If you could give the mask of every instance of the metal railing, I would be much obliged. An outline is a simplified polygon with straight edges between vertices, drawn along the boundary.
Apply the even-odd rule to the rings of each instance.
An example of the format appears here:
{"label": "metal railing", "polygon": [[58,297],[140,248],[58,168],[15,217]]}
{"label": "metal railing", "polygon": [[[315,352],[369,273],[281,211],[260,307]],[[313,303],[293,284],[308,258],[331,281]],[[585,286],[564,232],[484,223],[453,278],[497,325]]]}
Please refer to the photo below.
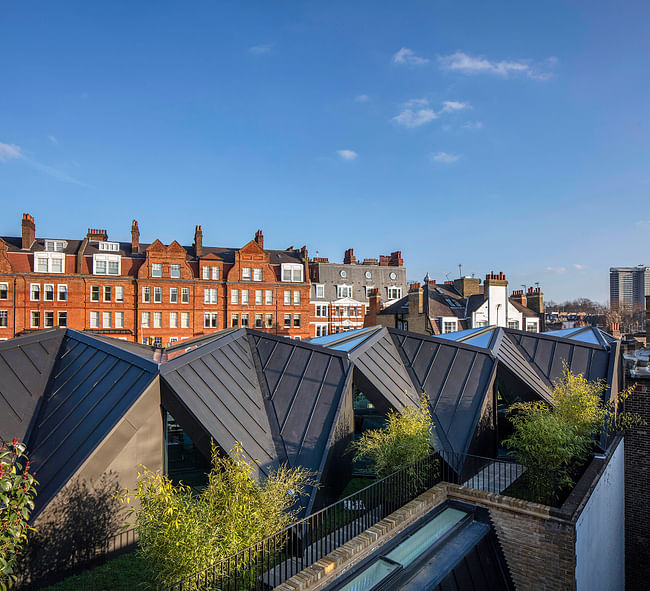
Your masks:
{"label": "metal railing", "polygon": [[236,554],[165,588],[165,591],[212,590],[226,591],[267,590],[279,585],[361,533],[439,482],[443,474],[451,471],[436,453],[414,463],[327,507],[318,511]]}

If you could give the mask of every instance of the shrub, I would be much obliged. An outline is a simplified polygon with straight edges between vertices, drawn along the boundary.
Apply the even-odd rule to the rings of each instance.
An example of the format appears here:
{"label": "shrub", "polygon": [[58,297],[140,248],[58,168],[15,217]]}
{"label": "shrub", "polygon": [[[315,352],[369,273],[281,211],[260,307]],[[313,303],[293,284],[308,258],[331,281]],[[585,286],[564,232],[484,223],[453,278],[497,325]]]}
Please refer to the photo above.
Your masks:
{"label": "shrub", "polygon": [[383,429],[368,430],[356,441],[350,445],[356,459],[366,458],[372,461],[373,468],[378,477],[384,477],[428,456],[432,451],[430,441],[431,435],[434,428],[429,408],[427,396],[422,395],[419,407],[406,406],[400,413],[393,410],[388,412],[386,425]]}
{"label": "shrub", "polygon": [[16,566],[20,551],[30,529],[28,522],[31,512],[34,508],[34,499],[36,495],[36,487],[37,482],[30,470],[30,463],[25,453],[25,445],[16,439],[11,442],[3,441],[0,447],[0,589],[4,591],[16,582]]}
{"label": "shrub", "polygon": [[630,395],[630,388],[608,403],[603,402],[606,384],[603,380],[588,381],[582,374],[573,374],[565,362],[562,376],[555,382],[552,393],[553,407],[543,402],[516,403],[509,407],[508,415],[515,431],[504,443],[512,452],[516,459],[527,467],[525,477],[529,490],[529,500],[552,505],[556,501],[561,490],[574,485],[572,476],[578,467],[587,460],[595,445],[594,436],[602,432],[613,432],[639,424],[640,420],[636,415],[619,411],[619,405]]}
{"label": "shrub", "polygon": [[[281,467],[260,484],[251,477],[252,467],[244,458],[241,447],[237,444],[228,457],[221,457],[214,446],[212,452],[212,467],[206,488],[198,494],[182,483],[176,486],[166,476],[146,470],[139,475],[135,497],[140,501],[140,508],[135,510],[135,524],[139,534],[141,552],[153,567],[157,584],[170,584],[219,562],[285,527],[296,519],[298,511],[295,505],[313,483],[310,474],[302,468]],[[240,561],[239,566],[246,568],[246,561]],[[254,554],[249,559],[253,563],[256,558]],[[128,492],[123,499],[129,501]]]}

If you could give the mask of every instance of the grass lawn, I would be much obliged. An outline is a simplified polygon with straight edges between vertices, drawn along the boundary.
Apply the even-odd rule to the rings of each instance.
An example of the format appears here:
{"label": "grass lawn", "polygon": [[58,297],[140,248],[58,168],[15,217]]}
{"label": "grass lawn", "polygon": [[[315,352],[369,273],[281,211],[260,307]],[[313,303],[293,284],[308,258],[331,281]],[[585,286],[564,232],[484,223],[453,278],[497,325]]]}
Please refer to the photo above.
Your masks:
{"label": "grass lawn", "polygon": [[353,477],[349,482],[341,494],[339,498],[342,499],[366,487],[375,482],[375,478],[357,477]]}
{"label": "grass lawn", "polygon": [[130,552],[92,569],[77,575],[69,577],[53,586],[47,587],[45,591],[136,591],[154,588],[148,585],[150,570],[143,558],[136,552]]}

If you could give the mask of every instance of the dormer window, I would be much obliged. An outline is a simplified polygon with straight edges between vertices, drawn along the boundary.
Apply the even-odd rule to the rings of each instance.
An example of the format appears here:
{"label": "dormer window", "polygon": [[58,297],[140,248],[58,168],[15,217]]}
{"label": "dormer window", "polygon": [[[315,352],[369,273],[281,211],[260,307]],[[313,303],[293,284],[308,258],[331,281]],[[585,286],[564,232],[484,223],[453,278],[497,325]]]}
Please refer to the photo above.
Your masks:
{"label": "dormer window", "polygon": [[63,252],[67,245],[67,241],[51,240],[45,240],[45,250],[49,252]]}
{"label": "dormer window", "polygon": [[121,255],[101,254],[93,254],[93,274],[102,275],[121,275]]}
{"label": "dormer window", "polygon": [[34,255],[34,271],[41,273],[64,273],[65,269],[65,254],[62,252],[55,252],[52,251],[48,252],[41,252]]}
{"label": "dormer window", "polygon": [[283,282],[303,282],[303,267],[301,264],[297,264],[283,263],[281,266],[281,274]]}
{"label": "dormer window", "polygon": [[113,242],[102,241],[98,242],[98,249],[101,251],[111,251],[115,252],[119,251],[119,243],[117,242]]}

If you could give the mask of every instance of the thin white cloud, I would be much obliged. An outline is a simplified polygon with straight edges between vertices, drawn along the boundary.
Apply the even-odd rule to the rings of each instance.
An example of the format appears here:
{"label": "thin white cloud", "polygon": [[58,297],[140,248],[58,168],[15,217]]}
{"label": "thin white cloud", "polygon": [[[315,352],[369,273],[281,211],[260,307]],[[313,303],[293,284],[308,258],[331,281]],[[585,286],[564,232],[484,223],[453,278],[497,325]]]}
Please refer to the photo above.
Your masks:
{"label": "thin white cloud", "polygon": [[494,61],[478,56],[471,56],[463,52],[459,51],[449,55],[438,57],[439,66],[444,70],[460,72],[467,75],[488,74],[506,78],[513,76],[523,76],[537,80],[546,80],[553,76],[549,70],[557,64],[557,58],[549,58],[543,62],[547,70],[542,70],[532,65],[529,60],[510,60]]}
{"label": "thin white cloud", "polygon": [[53,167],[41,163],[32,159],[26,157],[22,152],[21,148],[17,145],[0,143],[0,163],[12,159],[20,159],[39,171],[52,177],[60,181],[83,186],[87,186],[82,182]]}
{"label": "thin white cloud", "polygon": [[463,126],[464,129],[480,129],[484,126],[482,122],[477,120],[478,121],[467,121]]}
{"label": "thin white cloud", "polygon": [[58,141],[56,137],[52,135],[49,135],[48,138],[52,144],[58,145],[59,142]]}
{"label": "thin white cloud", "polygon": [[432,153],[430,156],[431,160],[439,163],[450,164],[458,161],[460,157],[457,155],[444,152],[440,151],[442,152]]}
{"label": "thin white cloud", "polygon": [[270,52],[273,47],[273,44],[263,44],[257,45],[248,48],[249,53],[256,55],[260,55],[265,54]]}
{"label": "thin white cloud", "polygon": [[561,274],[566,273],[567,269],[564,267],[555,267],[549,266],[544,269],[548,272],[552,273]]}
{"label": "thin white cloud", "polygon": [[422,65],[426,64],[431,60],[416,55],[414,51],[408,48],[403,47],[393,55],[392,61],[397,64],[412,65]]}
{"label": "thin white cloud", "polygon": [[354,100],[357,102],[366,102],[369,100],[369,96],[366,94],[359,94],[361,95],[357,95]]}
{"label": "thin white cloud", "polygon": [[358,156],[358,155],[355,151],[346,149],[341,149],[343,150],[337,150],[337,155],[344,160],[349,161],[355,160]]}
{"label": "thin white cloud", "polygon": [[585,265],[574,263],[573,266],[576,270],[584,270],[587,268],[586,265]]}
{"label": "thin white cloud", "polygon": [[440,113],[443,113],[459,111],[466,109],[471,108],[468,103],[456,101],[443,101],[443,107]]}
{"label": "thin white cloud", "polygon": [[23,155],[20,147],[16,145],[12,144],[5,144],[0,142],[0,162],[2,162],[13,159],[23,159],[25,155]]}
{"label": "thin white cloud", "polygon": [[419,98],[421,99],[411,99],[404,104],[401,112],[392,119],[395,123],[408,128],[415,128],[430,122],[437,118],[442,114],[460,111],[466,109],[471,108],[468,103],[457,101],[444,101],[441,109],[437,112],[431,108],[427,99]]}

